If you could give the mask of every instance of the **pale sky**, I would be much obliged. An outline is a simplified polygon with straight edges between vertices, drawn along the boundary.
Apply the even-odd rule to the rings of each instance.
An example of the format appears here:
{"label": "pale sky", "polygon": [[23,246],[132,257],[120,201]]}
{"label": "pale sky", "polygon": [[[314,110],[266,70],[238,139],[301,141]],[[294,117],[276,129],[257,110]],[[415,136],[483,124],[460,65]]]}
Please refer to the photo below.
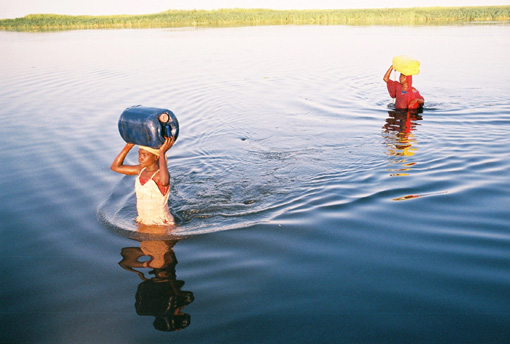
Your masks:
{"label": "pale sky", "polygon": [[443,7],[458,6],[478,6],[501,5],[510,5],[510,0],[377,0],[87,0],[83,1],[61,0],[0,0],[0,18],[14,18],[24,16],[28,14],[45,13],[77,15],[139,14],[156,13],[172,9],[204,9],[209,10],[223,8],[259,8],[282,9],[320,9],[385,8],[424,7],[439,6]]}

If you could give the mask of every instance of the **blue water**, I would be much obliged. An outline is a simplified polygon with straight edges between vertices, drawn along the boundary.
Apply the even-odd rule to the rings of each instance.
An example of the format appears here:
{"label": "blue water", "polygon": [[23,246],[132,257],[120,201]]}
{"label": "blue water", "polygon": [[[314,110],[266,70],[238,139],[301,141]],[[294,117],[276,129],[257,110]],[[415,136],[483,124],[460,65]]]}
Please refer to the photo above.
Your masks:
{"label": "blue water", "polygon": [[[0,190],[1,245],[0,342],[214,343],[218,342],[269,343],[502,343],[510,339],[510,113],[509,24],[412,27],[288,26],[232,28],[108,30],[31,33],[0,32],[0,133],[2,140]],[[108,167],[124,144],[116,126],[123,109],[138,104],[172,109],[180,121],[180,136],[168,155],[171,184],[170,208],[179,224],[172,232],[138,233],[135,224],[134,178],[113,173]],[[412,83],[426,99],[426,107],[418,114],[394,113],[382,78],[393,57],[403,53],[421,60],[421,70]],[[135,151],[127,159],[137,161]]]}

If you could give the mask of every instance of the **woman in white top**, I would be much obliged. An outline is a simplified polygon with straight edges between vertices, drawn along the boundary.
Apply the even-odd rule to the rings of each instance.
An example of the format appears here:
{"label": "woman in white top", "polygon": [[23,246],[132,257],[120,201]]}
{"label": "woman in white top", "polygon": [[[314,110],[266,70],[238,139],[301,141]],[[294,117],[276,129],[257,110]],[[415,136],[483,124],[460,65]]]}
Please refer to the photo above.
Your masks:
{"label": "woman in white top", "polygon": [[128,142],[125,146],[114,160],[111,166],[112,170],[119,173],[129,175],[137,175],[135,183],[135,189],[137,200],[137,209],[138,213],[137,222],[146,225],[174,225],[174,220],[168,209],[168,201],[170,186],[170,176],[168,170],[166,153],[174,144],[174,137],[165,139],[164,144],[158,149],[143,146],[139,146],[138,159],[139,165],[124,165],[124,160],[134,144]]}

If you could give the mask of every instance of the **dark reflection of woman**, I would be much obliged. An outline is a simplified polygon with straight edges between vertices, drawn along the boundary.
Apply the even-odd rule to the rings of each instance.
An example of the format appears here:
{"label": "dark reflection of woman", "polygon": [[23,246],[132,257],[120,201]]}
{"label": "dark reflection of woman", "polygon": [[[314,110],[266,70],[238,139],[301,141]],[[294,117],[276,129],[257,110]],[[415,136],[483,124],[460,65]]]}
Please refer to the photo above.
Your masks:
{"label": "dark reflection of woman", "polygon": [[388,169],[391,173],[391,176],[407,176],[408,172],[415,163],[411,163],[407,161],[407,158],[414,155],[417,150],[415,145],[416,140],[412,131],[416,129],[417,121],[422,119],[422,117],[417,110],[393,110],[388,112],[389,115],[383,128],[383,136],[385,139],[385,143],[388,147],[387,155],[389,156],[390,164],[398,164],[397,168],[392,166]]}
{"label": "dark reflection of woman", "polygon": [[[144,281],[138,285],[135,307],[138,315],[148,315],[155,316],[154,327],[161,331],[174,331],[186,328],[190,323],[190,315],[183,313],[182,309],[194,300],[193,292],[180,290],[185,283],[176,279],[176,268],[177,260],[173,248],[178,240],[161,240],[157,241],[140,241],[140,247],[127,247],[122,249],[121,254],[123,258],[119,263],[122,268],[136,273]],[[145,268],[152,269],[147,273],[153,277],[146,277],[142,271],[136,270]]]}

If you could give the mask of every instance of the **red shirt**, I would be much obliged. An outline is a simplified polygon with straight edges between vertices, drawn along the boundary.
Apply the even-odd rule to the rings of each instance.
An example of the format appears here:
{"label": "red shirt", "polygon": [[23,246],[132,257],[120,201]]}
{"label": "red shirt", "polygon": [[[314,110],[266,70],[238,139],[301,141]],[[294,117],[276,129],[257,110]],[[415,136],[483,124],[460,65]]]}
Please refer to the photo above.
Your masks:
{"label": "red shirt", "polygon": [[418,102],[409,107],[410,102],[415,99],[424,99],[417,90],[413,88],[411,94],[408,94],[409,90],[405,91],[402,91],[402,85],[397,81],[388,80],[387,84],[387,88],[389,93],[392,98],[396,98],[395,107],[397,109],[415,109],[419,107]]}

